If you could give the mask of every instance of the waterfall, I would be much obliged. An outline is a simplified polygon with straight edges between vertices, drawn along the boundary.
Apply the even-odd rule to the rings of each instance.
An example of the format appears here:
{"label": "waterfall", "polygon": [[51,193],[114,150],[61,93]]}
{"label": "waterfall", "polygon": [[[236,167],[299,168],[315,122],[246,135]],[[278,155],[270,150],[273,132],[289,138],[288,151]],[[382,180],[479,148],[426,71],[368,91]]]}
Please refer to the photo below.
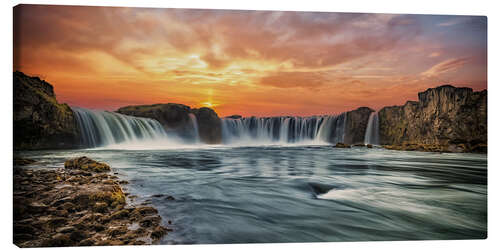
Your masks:
{"label": "waterfall", "polygon": [[379,145],[379,127],[378,112],[372,112],[369,117],[364,140],[365,144]]}
{"label": "waterfall", "polygon": [[134,117],[106,111],[97,111],[73,107],[76,118],[76,120],[81,132],[81,143],[87,147],[97,147],[115,144],[142,141],[147,140],[166,139],[167,135],[163,127],[158,121],[151,119]]}
{"label": "waterfall", "polygon": [[200,141],[199,132],[197,120],[195,115],[191,113],[189,113],[190,122],[192,129],[192,138],[193,138],[195,143],[201,142]]}
{"label": "waterfall", "polygon": [[257,144],[279,144],[302,143],[331,143],[342,142],[344,138],[345,118],[345,112],[339,115],[325,116],[301,117],[264,117],[260,118],[254,117],[234,119],[225,117],[222,121],[222,138],[224,144],[246,143]]}

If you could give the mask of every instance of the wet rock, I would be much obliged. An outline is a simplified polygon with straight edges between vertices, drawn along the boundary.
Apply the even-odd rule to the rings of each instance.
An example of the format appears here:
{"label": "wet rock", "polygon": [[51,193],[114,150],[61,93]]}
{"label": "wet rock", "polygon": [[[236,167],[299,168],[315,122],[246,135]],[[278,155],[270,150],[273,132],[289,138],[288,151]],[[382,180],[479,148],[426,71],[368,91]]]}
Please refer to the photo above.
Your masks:
{"label": "wet rock", "polygon": [[73,243],[69,236],[70,235],[58,233],[50,238],[44,241],[43,241],[41,245],[45,247],[52,247],[69,246],[73,245]]}
{"label": "wet rock", "polygon": [[129,215],[129,211],[127,210],[120,210],[112,214],[111,215],[111,219],[118,219],[127,218]]}
{"label": "wet rock", "polygon": [[156,239],[158,239],[162,237],[167,234],[167,229],[165,227],[161,226],[157,226],[151,234],[151,238]]}
{"label": "wet rock", "polygon": [[93,246],[95,243],[95,241],[91,239],[85,239],[81,241],[77,244],[80,246]]}
{"label": "wet rock", "polygon": [[87,232],[83,230],[77,230],[70,233],[70,239],[73,241],[78,242],[89,237],[88,232]]}
{"label": "wet rock", "polygon": [[157,226],[161,220],[162,219],[158,216],[148,216],[139,221],[139,225],[142,227],[146,228],[154,226]]}
{"label": "wet rock", "polygon": [[30,204],[29,204],[28,208],[30,212],[36,213],[40,213],[47,210],[48,208],[48,206],[40,203],[38,202],[34,202]]}
{"label": "wet rock", "polygon": [[340,143],[338,143],[333,147],[338,148],[351,148],[351,147],[350,145],[339,142]]}
{"label": "wet rock", "polygon": [[78,169],[86,171],[95,172],[99,173],[102,172],[106,172],[110,171],[110,166],[104,163],[101,163],[84,156],[82,157],[76,158],[68,160],[65,162],[64,167],[68,169]]}
{"label": "wet rock", "polygon": [[99,212],[106,212],[108,209],[108,204],[105,202],[96,202],[94,206],[94,211]]}
{"label": "wet rock", "polygon": [[64,233],[62,234],[70,233],[76,230],[75,229],[73,226],[65,226],[60,228],[59,228],[55,231],[58,233]]}
{"label": "wet rock", "polygon": [[367,144],[366,147],[369,148],[373,148],[373,145],[369,144]]}
{"label": "wet rock", "polygon": [[157,214],[158,212],[158,210],[156,208],[148,206],[144,207],[139,207],[133,210],[133,211],[131,214],[131,216],[137,216],[141,217],[149,215]]}
{"label": "wet rock", "polygon": [[[154,207],[126,207],[125,195],[118,183],[105,174],[99,173],[88,175],[88,171],[69,169],[47,170],[35,170],[15,169],[14,182],[14,242],[21,247],[62,246],[132,244],[150,244],[158,240],[151,238],[152,233],[160,224],[161,218]],[[63,182],[66,176],[78,178],[78,181],[70,182]],[[163,234],[157,232],[155,237]],[[55,181],[58,177],[62,181]]]}
{"label": "wet rock", "polygon": [[128,230],[127,227],[123,226],[119,226],[121,227],[116,227],[110,228],[107,232],[110,236],[114,236],[126,234]]}

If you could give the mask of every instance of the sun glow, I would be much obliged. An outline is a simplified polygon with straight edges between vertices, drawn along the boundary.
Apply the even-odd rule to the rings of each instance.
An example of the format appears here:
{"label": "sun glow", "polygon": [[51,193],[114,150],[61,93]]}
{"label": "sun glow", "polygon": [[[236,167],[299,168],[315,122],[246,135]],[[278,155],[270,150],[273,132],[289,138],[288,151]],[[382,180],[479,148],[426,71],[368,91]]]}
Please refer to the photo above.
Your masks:
{"label": "sun glow", "polygon": [[213,103],[208,101],[206,102],[202,102],[201,104],[202,106],[212,108],[216,106],[217,105]]}

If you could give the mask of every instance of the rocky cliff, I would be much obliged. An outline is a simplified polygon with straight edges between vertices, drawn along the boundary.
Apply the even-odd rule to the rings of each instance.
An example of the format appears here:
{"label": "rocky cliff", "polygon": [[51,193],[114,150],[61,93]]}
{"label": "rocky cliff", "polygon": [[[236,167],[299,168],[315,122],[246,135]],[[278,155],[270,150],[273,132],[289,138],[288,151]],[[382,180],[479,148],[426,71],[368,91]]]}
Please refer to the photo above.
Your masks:
{"label": "rocky cliff", "polygon": [[190,114],[195,115],[199,131],[199,135],[202,142],[212,144],[220,143],[222,135],[221,121],[216,112],[209,108],[192,109],[188,106],[182,104],[168,103],[166,104],[142,105],[134,106],[130,106],[119,108],[116,112],[127,115],[150,118],[158,120],[163,125],[167,131],[174,131],[181,136],[190,133],[192,128]]}
{"label": "rocky cliff", "polygon": [[16,71],[13,76],[14,92],[14,149],[45,149],[68,148],[74,148],[78,143],[78,131],[73,112],[67,104],[59,104],[56,99],[53,88],[50,84],[36,77],[30,77],[20,72]]}
{"label": "rocky cliff", "polygon": [[199,109],[192,109],[192,113],[196,116],[198,124],[199,130],[200,139],[204,142],[212,144],[216,144],[221,143],[222,139],[222,122],[215,111],[209,108],[204,107]]}
{"label": "rocky cliff", "polygon": [[346,113],[344,143],[351,144],[359,144],[364,143],[364,138],[370,114],[375,111],[367,107],[361,107],[357,109],[350,111]]}
{"label": "rocky cliff", "polygon": [[[409,101],[402,106],[385,107],[379,111],[380,144],[393,145],[402,145],[404,149],[413,147],[408,145],[432,145],[432,151],[471,152],[485,152],[487,141],[487,90],[476,92],[469,88],[458,88],[448,85],[432,88],[418,94],[418,101]],[[429,146],[420,146],[424,148]]]}

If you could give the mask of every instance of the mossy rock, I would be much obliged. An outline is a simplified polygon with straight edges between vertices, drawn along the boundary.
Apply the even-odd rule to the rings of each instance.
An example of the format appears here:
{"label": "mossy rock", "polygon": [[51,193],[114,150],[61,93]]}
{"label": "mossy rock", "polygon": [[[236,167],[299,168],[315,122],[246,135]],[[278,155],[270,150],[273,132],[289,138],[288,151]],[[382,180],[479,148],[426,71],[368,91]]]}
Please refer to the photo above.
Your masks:
{"label": "mossy rock", "polygon": [[111,170],[110,166],[105,163],[98,162],[89,158],[85,156],[81,157],[72,159],[66,161],[64,165],[66,169],[76,169],[93,172],[99,173],[104,172],[108,172]]}

